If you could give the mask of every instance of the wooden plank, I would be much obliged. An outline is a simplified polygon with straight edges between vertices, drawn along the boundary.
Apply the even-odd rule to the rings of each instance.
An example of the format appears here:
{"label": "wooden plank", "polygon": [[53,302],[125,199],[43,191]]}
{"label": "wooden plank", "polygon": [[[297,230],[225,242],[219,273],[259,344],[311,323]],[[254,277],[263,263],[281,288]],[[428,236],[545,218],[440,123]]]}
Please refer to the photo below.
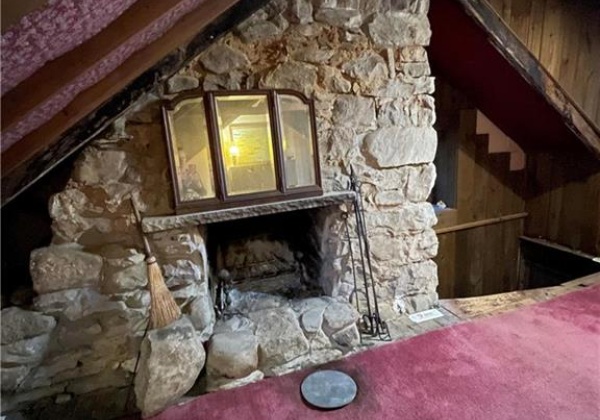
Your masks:
{"label": "wooden plank", "polygon": [[[600,127],[593,122],[583,111],[581,107],[576,103],[520,41],[516,35],[506,26],[495,12],[487,3],[476,0],[458,0],[465,10],[488,35],[491,42],[497,50],[526,81],[543,96],[548,103],[560,114],[566,125],[586,146],[591,152],[600,158]],[[543,34],[544,40],[540,58],[547,61],[550,69],[556,69],[555,63],[560,61],[560,45],[555,42],[560,36],[561,24],[558,0],[547,0]],[[548,44],[549,39],[553,41]]]}
{"label": "wooden plank", "polygon": [[543,34],[543,26],[546,4],[546,0],[536,0],[532,2],[530,12],[530,27],[528,33],[528,37],[525,41],[526,45],[534,56],[539,59],[540,58]]}
{"label": "wooden plank", "polygon": [[14,125],[29,112],[42,104],[50,98],[63,90],[67,86],[115,50],[129,39],[178,5],[183,0],[163,0],[158,2],[151,0],[139,0],[102,31],[76,48],[51,61],[2,97],[1,124],[2,131]]}
{"label": "wooden plank", "polygon": [[[2,206],[9,202],[65,159],[80,149],[104,130],[117,118],[145,94],[157,88],[167,78],[186,65],[224,33],[229,30],[265,4],[267,0],[258,0],[253,2],[239,2],[218,16],[214,16],[217,12],[214,8],[224,7],[224,4],[210,6],[205,2],[205,9],[187,16],[196,22],[187,21],[182,30],[187,31],[194,27],[198,32],[185,46],[172,50],[149,69],[138,76],[116,94],[103,101],[92,113],[86,114],[73,125],[65,124],[65,115],[60,122],[56,118],[48,125],[54,134],[67,130],[51,138],[50,129],[47,134],[43,128],[32,134],[32,142],[21,145],[19,150],[16,145],[2,154]],[[74,113],[78,112],[76,105],[97,99],[93,91],[81,93],[73,104]],[[122,82],[118,76],[108,82],[110,85],[114,80],[117,85]],[[156,52],[154,48],[146,51],[149,55]],[[209,24],[203,28],[201,24],[206,20]],[[122,69],[127,74],[127,67]],[[9,173],[9,167],[14,169]]]}

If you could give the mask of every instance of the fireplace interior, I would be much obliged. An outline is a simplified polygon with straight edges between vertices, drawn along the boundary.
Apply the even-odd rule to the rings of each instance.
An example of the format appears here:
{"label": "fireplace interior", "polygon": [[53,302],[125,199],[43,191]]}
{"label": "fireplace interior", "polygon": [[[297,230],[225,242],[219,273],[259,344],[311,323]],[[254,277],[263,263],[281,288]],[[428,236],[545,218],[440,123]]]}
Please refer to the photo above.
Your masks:
{"label": "fireplace interior", "polygon": [[254,291],[281,295],[290,298],[323,295],[323,290],[319,283],[319,268],[321,256],[314,238],[310,235],[316,210],[299,211],[217,223],[208,225],[206,235],[208,256],[212,274],[213,286],[221,281],[226,282],[228,287],[243,291]]}

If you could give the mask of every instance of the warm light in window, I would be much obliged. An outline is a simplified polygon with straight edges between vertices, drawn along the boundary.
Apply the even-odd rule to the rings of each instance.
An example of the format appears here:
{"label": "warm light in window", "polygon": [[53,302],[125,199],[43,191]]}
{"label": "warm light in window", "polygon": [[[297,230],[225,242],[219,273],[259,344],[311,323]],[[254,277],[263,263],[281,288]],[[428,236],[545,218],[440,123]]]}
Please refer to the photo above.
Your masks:
{"label": "warm light in window", "polygon": [[229,151],[230,156],[235,157],[239,156],[240,152],[239,147],[235,145],[231,145],[233,146],[230,146]]}

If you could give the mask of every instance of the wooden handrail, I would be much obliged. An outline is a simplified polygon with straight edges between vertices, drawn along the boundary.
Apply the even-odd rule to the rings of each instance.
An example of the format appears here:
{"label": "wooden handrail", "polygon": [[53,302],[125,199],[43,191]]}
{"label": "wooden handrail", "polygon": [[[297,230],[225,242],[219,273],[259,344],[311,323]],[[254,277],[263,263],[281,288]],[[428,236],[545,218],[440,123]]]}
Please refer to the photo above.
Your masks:
{"label": "wooden handrail", "polygon": [[525,218],[528,216],[528,212],[522,212],[509,215],[492,218],[471,222],[469,222],[448,227],[439,229],[435,229],[436,234],[440,235],[443,234],[465,230],[506,222]]}

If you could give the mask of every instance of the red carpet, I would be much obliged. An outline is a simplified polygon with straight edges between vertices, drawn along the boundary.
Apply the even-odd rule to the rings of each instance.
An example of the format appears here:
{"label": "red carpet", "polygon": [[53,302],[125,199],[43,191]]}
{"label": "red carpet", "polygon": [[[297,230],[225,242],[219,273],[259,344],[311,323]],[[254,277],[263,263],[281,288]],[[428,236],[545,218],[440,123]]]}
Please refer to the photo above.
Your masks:
{"label": "red carpet", "polygon": [[281,419],[342,419],[346,420],[391,419],[440,419],[447,420],[486,419],[560,419],[571,420],[600,419],[600,286],[571,293],[553,300],[499,316],[462,324],[371,350],[328,365],[348,373],[358,382],[359,392],[355,402],[337,411],[319,411],[306,406],[300,396],[299,387],[302,380],[311,370],[303,371],[281,377],[268,379],[245,387],[202,396],[185,405],[170,408],[153,419],[157,420],[190,419],[235,419],[248,420]]}

